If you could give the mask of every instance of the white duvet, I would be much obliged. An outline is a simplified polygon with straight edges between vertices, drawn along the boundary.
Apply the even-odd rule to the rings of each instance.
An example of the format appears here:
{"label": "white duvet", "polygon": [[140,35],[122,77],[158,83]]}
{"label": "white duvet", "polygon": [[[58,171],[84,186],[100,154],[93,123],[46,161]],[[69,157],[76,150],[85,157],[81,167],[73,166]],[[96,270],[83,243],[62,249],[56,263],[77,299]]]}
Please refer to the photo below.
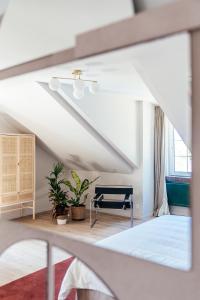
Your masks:
{"label": "white duvet", "polygon": [[[189,270],[191,266],[191,217],[175,216],[168,215],[157,218],[107,238],[97,243],[98,246],[110,249],[133,256],[145,259],[156,263],[183,270]],[[58,298],[58,300],[65,300],[72,288],[97,290],[108,295],[112,295],[107,288],[98,278],[96,275],[77,259],[75,259],[68,269],[63,280]]]}

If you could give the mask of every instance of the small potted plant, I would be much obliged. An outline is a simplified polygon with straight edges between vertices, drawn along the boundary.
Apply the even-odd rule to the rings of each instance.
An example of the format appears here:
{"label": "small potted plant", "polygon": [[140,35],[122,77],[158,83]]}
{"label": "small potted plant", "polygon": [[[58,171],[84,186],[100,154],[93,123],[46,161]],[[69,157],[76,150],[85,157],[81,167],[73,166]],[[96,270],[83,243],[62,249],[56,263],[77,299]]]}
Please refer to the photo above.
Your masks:
{"label": "small potted plant", "polygon": [[88,189],[91,185],[91,184],[95,182],[99,177],[98,177],[91,181],[90,182],[87,178],[82,181],[81,180],[75,170],[71,171],[71,175],[75,183],[75,186],[68,180],[65,181],[65,184],[70,190],[73,195],[68,201],[69,204],[71,204],[71,210],[72,220],[84,220],[85,218],[85,207],[88,194],[83,195]]}
{"label": "small potted plant", "polygon": [[63,164],[59,162],[53,166],[53,169],[50,174],[48,178],[47,176],[46,178],[50,187],[49,194],[49,199],[53,206],[52,213],[52,217],[57,219],[57,223],[60,224],[66,224],[69,214],[68,202],[68,197],[67,193],[63,188],[65,180],[61,178],[61,176],[63,172],[64,166]]}

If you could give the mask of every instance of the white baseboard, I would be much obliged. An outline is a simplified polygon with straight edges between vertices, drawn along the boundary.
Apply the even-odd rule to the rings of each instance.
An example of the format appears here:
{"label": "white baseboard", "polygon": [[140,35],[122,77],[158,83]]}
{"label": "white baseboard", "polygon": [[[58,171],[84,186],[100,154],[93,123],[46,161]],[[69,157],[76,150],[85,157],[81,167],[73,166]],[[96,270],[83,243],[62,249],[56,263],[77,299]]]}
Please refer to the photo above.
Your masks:
{"label": "white baseboard", "polygon": [[187,216],[191,216],[191,213],[190,208],[177,206],[170,206],[170,213],[173,215],[178,215]]}

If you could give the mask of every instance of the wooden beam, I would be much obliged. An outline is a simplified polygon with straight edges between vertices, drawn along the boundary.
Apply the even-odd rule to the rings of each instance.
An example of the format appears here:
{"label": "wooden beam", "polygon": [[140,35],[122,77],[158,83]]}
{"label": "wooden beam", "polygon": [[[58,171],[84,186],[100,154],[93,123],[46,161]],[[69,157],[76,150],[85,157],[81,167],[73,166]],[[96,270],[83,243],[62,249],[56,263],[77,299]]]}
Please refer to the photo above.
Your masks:
{"label": "wooden beam", "polygon": [[197,29],[200,25],[200,1],[194,0],[182,0],[175,3],[162,6],[158,8],[146,11],[125,20],[77,35],[75,47],[68,49],[27,62],[8,68],[0,70],[0,80],[39,70],[61,64],[67,63],[74,60],[126,47],[156,39],[185,31]]}
{"label": "wooden beam", "polygon": [[140,43],[146,42],[184,31],[193,30],[200,26],[200,1],[191,0],[193,1],[183,0],[175,3],[161,6],[155,9],[149,10],[119,22],[78,35],[76,41],[75,56],[78,58],[86,57],[134,45]]}
{"label": "wooden beam", "polygon": [[[43,232],[38,230],[24,227],[19,224],[9,223],[1,223],[0,238],[0,253],[13,243],[26,239],[40,239],[49,241],[58,247],[78,257],[101,277],[116,295],[118,299],[129,300],[133,298],[140,300],[153,300],[162,298],[162,300],[174,299],[179,300],[187,299],[194,300],[200,299],[199,279],[200,275],[200,220],[199,216],[200,206],[199,196],[200,192],[200,186],[199,182],[200,174],[200,161],[199,157],[200,147],[200,139],[199,135],[200,127],[200,88],[199,84],[200,70],[200,32],[195,30],[200,27],[200,0],[192,1],[187,0],[175,3],[171,9],[164,7],[156,17],[153,10],[142,16],[142,14],[135,17],[135,21],[129,19],[130,29],[125,21],[119,26],[120,21],[113,30],[112,25],[103,29],[98,29],[97,36],[93,34],[87,33],[84,39],[77,41],[76,53],[76,57],[82,57],[116,49],[158,38],[188,30],[192,32],[192,65],[193,69],[192,73],[193,137],[193,173],[192,196],[193,230],[193,258],[194,264],[191,271],[185,272],[149,262],[144,260],[85,243],[48,232]],[[143,26],[144,23],[144,28],[133,28],[133,26]],[[86,45],[86,41],[92,45]],[[91,44],[92,35],[94,39]],[[155,21],[152,19],[154,14]],[[168,11],[167,15],[164,10]],[[137,18],[141,18],[139,22]]]}
{"label": "wooden beam", "polygon": [[0,71],[0,80],[8,78],[13,77],[27,73],[43,69],[57,65],[69,62],[75,60],[74,49],[75,48],[71,48],[52,54],[36,59],[8,68],[1,70]]}
{"label": "wooden beam", "polygon": [[199,135],[200,129],[200,87],[199,83],[200,73],[200,29],[191,33],[192,63],[192,177],[192,208],[193,226],[192,230],[193,240],[193,251],[192,258],[195,263],[193,266],[196,270],[197,268],[200,274],[200,243],[199,239],[200,235],[200,219],[199,215],[200,211],[200,203],[199,199],[200,189],[200,161],[199,157],[200,149],[200,133]]}

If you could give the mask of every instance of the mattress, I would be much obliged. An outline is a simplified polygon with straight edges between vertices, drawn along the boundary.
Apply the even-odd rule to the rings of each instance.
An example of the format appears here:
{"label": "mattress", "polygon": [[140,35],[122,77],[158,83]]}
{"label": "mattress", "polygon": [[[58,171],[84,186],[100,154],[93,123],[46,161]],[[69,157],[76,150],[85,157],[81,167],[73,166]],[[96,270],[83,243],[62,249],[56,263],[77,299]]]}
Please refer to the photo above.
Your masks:
{"label": "mattress", "polygon": [[[174,268],[186,271],[190,269],[191,265],[191,217],[166,215],[152,220],[114,235],[96,243],[100,247],[110,249],[122,253],[140,258],[163,265]],[[113,296],[109,290],[97,276],[82,263],[77,259],[75,259],[68,269],[63,280],[58,299],[63,300],[66,298],[72,288],[87,289],[99,291],[109,296]]]}

